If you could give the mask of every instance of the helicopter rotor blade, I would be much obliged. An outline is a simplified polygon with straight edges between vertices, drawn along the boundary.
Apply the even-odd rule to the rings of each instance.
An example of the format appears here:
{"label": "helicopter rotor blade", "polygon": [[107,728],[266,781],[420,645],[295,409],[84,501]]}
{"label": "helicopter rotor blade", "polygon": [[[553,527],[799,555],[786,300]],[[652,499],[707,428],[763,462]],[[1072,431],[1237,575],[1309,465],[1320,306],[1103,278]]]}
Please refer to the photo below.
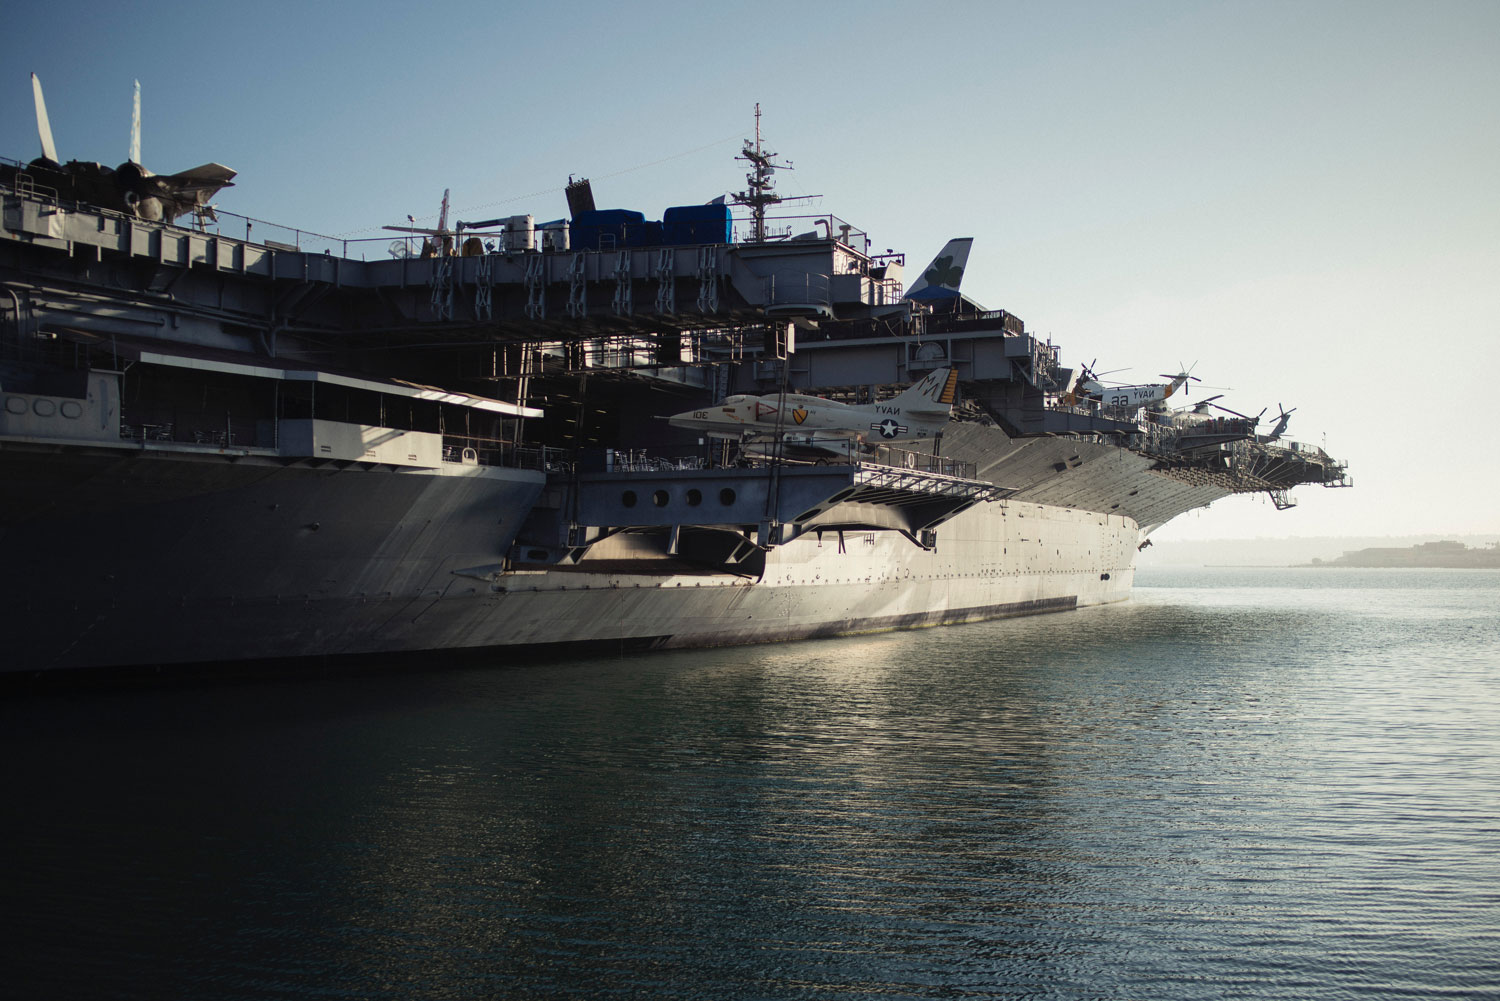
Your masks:
{"label": "helicopter rotor blade", "polygon": [[1259,418],[1254,418],[1218,404],[1210,404],[1215,408],[1223,411],[1241,419],[1254,423],[1258,422]]}

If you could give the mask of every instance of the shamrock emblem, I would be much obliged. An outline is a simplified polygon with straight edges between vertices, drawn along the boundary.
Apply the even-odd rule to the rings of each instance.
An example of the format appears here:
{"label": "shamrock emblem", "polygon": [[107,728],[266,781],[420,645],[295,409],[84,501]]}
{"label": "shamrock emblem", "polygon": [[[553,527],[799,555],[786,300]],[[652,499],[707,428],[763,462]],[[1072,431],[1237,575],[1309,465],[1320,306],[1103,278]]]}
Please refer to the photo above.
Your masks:
{"label": "shamrock emblem", "polygon": [[956,288],[961,281],[964,270],[962,266],[953,266],[953,255],[945,255],[934,260],[932,265],[923,276],[929,285]]}

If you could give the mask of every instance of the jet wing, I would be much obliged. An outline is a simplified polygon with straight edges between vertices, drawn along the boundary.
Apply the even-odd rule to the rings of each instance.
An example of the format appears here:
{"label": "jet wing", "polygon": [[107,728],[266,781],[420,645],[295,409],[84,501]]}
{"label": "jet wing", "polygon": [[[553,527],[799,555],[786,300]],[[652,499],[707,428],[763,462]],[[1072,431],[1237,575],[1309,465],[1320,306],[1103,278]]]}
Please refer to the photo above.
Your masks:
{"label": "jet wing", "polygon": [[833,458],[840,458],[851,461],[861,457],[871,451],[871,447],[854,432],[821,431],[814,435],[784,434],[781,443],[776,443],[774,435],[754,437],[744,443],[745,451],[752,455],[767,457],[775,456],[813,461],[826,461]]}
{"label": "jet wing", "polygon": [[773,441],[776,436],[773,430],[741,424],[730,424],[707,421],[694,421],[675,419],[669,419],[669,423],[676,427],[701,433],[707,437],[745,443],[760,441]]}
{"label": "jet wing", "polygon": [[[722,408],[706,408],[661,418],[674,427],[698,432],[710,437],[745,442],[774,442],[778,435],[774,425],[749,422],[724,415]],[[780,430],[784,441],[807,445],[815,445],[821,442],[843,443],[860,437],[860,433],[852,429],[825,428],[799,433],[789,424]]]}
{"label": "jet wing", "polygon": [[717,419],[706,409],[686,412],[668,417],[658,417],[667,421],[671,426],[689,430],[704,432],[713,437],[739,439],[747,429],[742,422]]}
{"label": "jet wing", "polygon": [[215,190],[232,185],[232,179],[237,175],[237,171],[217,163],[211,162],[174,174],[158,177],[175,189],[183,191],[196,190]]}

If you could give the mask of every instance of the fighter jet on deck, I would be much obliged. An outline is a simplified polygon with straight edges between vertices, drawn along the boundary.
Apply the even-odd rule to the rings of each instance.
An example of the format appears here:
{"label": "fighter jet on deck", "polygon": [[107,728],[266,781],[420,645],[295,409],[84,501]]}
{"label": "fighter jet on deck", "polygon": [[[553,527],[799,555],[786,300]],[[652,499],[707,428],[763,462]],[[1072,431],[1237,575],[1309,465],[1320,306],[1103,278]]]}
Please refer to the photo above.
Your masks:
{"label": "fighter jet on deck", "polygon": [[821,442],[880,444],[933,438],[948,425],[957,390],[957,372],[951,368],[938,369],[892,399],[867,405],[849,405],[819,397],[794,394],[732,395],[717,406],[681,413],[667,418],[672,426],[705,432],[708,436],[749,442],[774,439],[779,435],[806,445]]}
{"label": "fighter jet on deck", "polygon": [[213,161],[175,174],[157,175],[140,163],[140,93],[138,80],[135,85],[130,151],[127,161],[114,169],[98,163],[72,160],[62,164],[58,157],[39,80],[35,73],[31,75],[41,155],[24,168],[5,167],[0,173],[0,179],[13,185],[23,172],[36,188],[52,189],[59,199],[86,203],[153,221],[170,221],[189,213],[210,221],[214,214],[209,199],[224,187],[229,187],[237,172]]}

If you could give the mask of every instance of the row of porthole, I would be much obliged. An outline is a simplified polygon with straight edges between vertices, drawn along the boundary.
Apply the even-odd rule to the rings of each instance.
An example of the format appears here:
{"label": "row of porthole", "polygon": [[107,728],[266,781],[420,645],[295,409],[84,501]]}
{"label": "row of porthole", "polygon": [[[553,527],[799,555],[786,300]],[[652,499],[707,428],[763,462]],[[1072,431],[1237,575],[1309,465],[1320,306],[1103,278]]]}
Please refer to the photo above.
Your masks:
{"label": "row of porthole", "polygon": [[[82,416],[83,408],[79,402],[72,400],[64,400],[60,406],[50,399],[37,398],[32,401],[29,409],[39,417],[51,417],[60,410],[62,416],[69,419],[76,419]],[[14,415],[25,415],[28,409],[27,400],[19,396],[10,396],[5,399],[5,411]]]}
{"label": "row of porthole", "polygon": [[[1017,577],[1025,575],[1051,575],[1058,571],[1045,570],[1021,570],[1000,574],[925,574],[883,577],[877,579],[861,578],[831,578],[824,580],[817,577],[811,578],[801,578],[787,577],[773,579],[770,583],[776,585],[790,585],[879,584],[893,583],[898,584],[915,580],[950,581],[968,577],[983,577],[990,576]],[[1107,574],[1102,579],[1109,579]]]}
{"label": "row of porthole", "polygon": [[[672,498],[666,489],[659,489],[650,494],[650,502],[657,507],[666,507]],[[695,488],[689,488],[684,495],[686,505],[696,507],[702,504],[703,500],[702,492]],[[640,499],[634,490],[624,490],[621,495],[621,503],[625,508],[634,508]],[[726,487],[719,491],[719,501],[725,507],[731,506],[737,498],[735,491]]]}

